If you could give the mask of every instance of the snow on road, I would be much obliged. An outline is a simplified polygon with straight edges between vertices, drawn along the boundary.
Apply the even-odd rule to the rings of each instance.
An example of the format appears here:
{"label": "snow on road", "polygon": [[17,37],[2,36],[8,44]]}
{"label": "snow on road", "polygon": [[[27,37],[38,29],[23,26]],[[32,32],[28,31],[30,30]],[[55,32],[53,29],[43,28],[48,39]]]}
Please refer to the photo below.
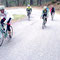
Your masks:
{"label": "snow on road", "polygon": [[[46,25],[47,26],[43,31],[41,27],[42,27],[42,19],[40,19],[41,11],[40,11],[36,9],[34,9],[31,16],[31,21],[27,21],[29,20],[26,18],[22,21],[14,23],[13,26],[14,31],[14,35],[11,41],[4,41],[4,45],[3,43],[2,47],[0,47],[0,60],[60,60],[60,15],[58,15],[56,14],[54,18],[54,21],[51,21],[51,17],[48,18],[48,21]],[[12,14],[25,14],[26,16],[26,11],[23,9],[17,9],[13,10],[9,10],[13,13]],[[16,13],[15,12],[16,10]]]}

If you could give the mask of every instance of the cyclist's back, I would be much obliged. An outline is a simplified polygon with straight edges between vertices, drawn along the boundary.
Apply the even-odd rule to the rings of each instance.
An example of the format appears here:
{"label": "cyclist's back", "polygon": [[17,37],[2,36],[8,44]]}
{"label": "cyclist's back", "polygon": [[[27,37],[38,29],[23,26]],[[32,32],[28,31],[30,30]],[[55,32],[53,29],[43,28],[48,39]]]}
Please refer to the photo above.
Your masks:
{"label": "cyclist's back", "polygon": [[30,5],[28,5],[26,9],[28,11],[32,11],[32,9]]}
{"label": "cyclist's back", "polygon": [[54,13],[55,13],[55,9],[53,5],[52,6],[50,10],[51,16],[53,12]]}
{"label": "cyclist's back", "polygon": [[47,10],[45,6],[42,12],[42,16],[43,20],[45,15],[46,18],[48,14],[47,11]]}

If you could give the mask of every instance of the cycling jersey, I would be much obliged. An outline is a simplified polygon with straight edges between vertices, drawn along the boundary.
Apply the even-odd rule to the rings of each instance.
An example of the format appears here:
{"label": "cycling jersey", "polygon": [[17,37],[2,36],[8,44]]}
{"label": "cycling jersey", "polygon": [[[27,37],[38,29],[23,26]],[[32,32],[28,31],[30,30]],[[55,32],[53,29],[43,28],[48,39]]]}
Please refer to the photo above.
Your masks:
{"label": "cycling jersey", "polygon": [[8,13],[7,10],[4,10],[4,13],[0,13],[0,15],[1,19],[5,18],[6,22],[5,20],[6,23],[9,19],[9,18],[13,19],[13,18],[12,14]]}
{"label": "cycling jersey", "polygon": [[42,16],[43,20],[45,15],[47,18],[47,13],[48,15],[47,10],[48,9],[46,9],[42,11]]}
{"label": "cycling jersey", "polygon": [[32,11],[31,5],[29,8],[28,6],[26,10],[28,11]]}
{"label": "cycling jersey", "polygon": [[50,12],[55,12],[55,8],[53,6],[50,10]]}
{"label": "cycling jersey", "polygon": [[51,15],[53,14],[51,13],[55,13],[55,8],[53,6],[50,10]]}
{"label": "cycling jersey", "polygon": [[3,24],[4,22],[7,23],[7,30],[10,31],[10,26],[11,22],[10,24],[11,20],[12,18],[13,20],[13,16],[5,10],[4,9],[4,13],[0,13],[1,20],[1,24],[3,28]]}

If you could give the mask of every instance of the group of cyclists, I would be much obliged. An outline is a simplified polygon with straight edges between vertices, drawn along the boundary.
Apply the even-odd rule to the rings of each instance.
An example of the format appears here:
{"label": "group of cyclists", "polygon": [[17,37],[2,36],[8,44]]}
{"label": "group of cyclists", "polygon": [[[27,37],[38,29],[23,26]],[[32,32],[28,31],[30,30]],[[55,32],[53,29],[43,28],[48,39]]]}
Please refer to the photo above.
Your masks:
{"label": "group of cyclists", "polygon": [[[44,6],[42,12],[42,16],[41,16],[43,20],[42,29],[44,29],[45,25],[46,24],[49,12],[49,8],[46,6]],[[54,16],[55,12],[55,9],[53,5],[52,4],[50,10],[52,21]]]}
{"label": "group of cyclists", "polygon": [[[11,24],[11,21],[13,18],[12,14],[7,12],[7,10],[6,10],[4,5],[0,5],[0,25],[2,28],[3,33],[0,31],[2,35],[4,33],[6,37],[6,32],[7,34],[6,30],[7,32],[8,30],[8,34],[9,38],[12,38],[11,31],[11,26],[12,28]],[[42,11],[42,15],[41,16],[43,20],[42,28],[44,29],[45,27],[45,25],[47,21],[49,10],[50,9],[46,6],[44,6]],[[32,11],[32,9],[30,5],[28,4],[27,8],[26,9],[28,18],[30,19],[30,15]],[[53,17],[55,13],[55,9],[53,5],[52,4],[50,11],[52,19],[53,21]],[[1,43],[0,41],[0,47],[2,44],[4,39],[1,40],[0,38]],[[6,24],[6,28],[5,29],[4,24]],[[1,30],[1,29],[0,28],[0,30]],[[12,29],[12,30],[13,30],[14,29]],[[0,35],[0,37],[1,37],[1,36]],[[3,37],[2,36],[2,38],[3,38]]]}
{"label": "group of cyclists", "polygon": [[[42,11],[42,15],[41,16],[43,20],[42,28],[44,29],[45,25],[47,21],[49,10],[48,6],[44,6]],[[55,9],[53,5],[52,4],[50,10],[52,21],[53,19],[53,17],[55,13]],[[26,11],[27,9],[27,15],[29,19],[30,17],[30,16],[32,9],[30,5],[28,5]]]}
{"label": "group of cyclists", "polygon": [[[7,30],[9,34],[10,39],[11,37],[11,30],[10,27],[12,18],[13,19],[12,15],[8,13],[5,9],[5,6],[1,5],[0,8],[0,15],[1,21],[0,22],[3,29],[4,30],[5,30],[4,25],[5,20],[7,25]],[[43,25],[44,25],[46,24],[49,11],[49,8],[46,6],[44,6],[42,12]],[[30,15],[32,11],[31,5],[30,7],[29,3],[26,9],[28,18],[29,17],[30,19]],[[52,5],[50,10],[51,16],[55,13],[55,9],[53,5]],[[44,28],[43,26],[41,27]],[[1,17],[2,17],[2,18],[1,19]]]}

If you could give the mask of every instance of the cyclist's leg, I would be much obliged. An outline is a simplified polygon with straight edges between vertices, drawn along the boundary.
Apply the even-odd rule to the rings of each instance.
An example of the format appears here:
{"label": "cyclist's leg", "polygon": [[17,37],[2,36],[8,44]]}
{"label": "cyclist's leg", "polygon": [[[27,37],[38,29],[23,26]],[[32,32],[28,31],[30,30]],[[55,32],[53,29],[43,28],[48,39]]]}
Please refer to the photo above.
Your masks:
{"label": "cyclist's leg", "polygon": [[4,21],[5,23],[6,18],[2,18],[4,19],[1,19],[1,25],[3,30],[5,30],[4,25]]}
{"label": "cyclist's leg", "polygon": [[47,18],[45,18],[45,25],[47,22]]}
{"label": "cyclist's leg", "polygon": [[45,16],[43,14],[43,25],[45,25]]}
{"label": "cyclist's leg", "polygon": [[10,39],[11,37],[11,32],[10,25],[7,24],[7,29]]}
{"label": "cyclist's leg", "polygon": [[53,21],[53,12],[51,12],[51,17]]}
{"label": "cyclist's leg", "polygon": [[11,18],[9,18],[9,20],[7,22],[7,29],[10,39],[11,37],[11,33],[10,24]]}
{"label": "cyclist's leg", "polygon": [[45,19],[45,25],[44,25],[46,28],[47,18],[45,18]]}
{"label": "cyclist's leg", "polygon": [[43,21],[43,26],[44,24],[44,27],[47,22],[47,16],[42,17],[44,18]]}

